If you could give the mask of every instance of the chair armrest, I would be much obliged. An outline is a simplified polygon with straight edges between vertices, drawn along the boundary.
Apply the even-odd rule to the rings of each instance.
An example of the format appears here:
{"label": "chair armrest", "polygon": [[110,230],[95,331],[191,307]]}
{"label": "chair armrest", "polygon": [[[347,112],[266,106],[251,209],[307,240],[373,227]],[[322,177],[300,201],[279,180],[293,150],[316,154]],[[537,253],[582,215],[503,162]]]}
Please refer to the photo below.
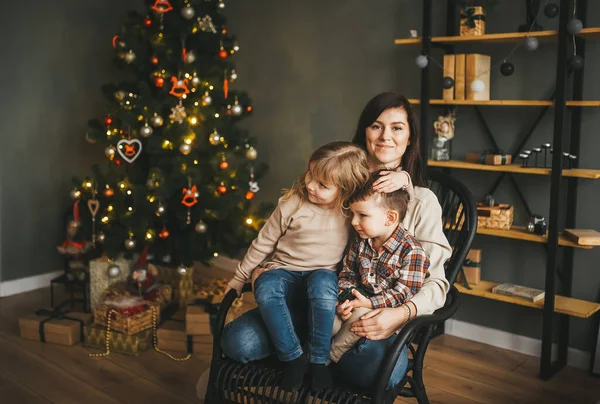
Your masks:
{"label": "chair armrest", "polygon": [[439,324],[453,316],[456,312],[460,304],[460,294],[455,286],[451,286],[449,293],[448,293],[445,306],[430,315],[425,315],[417,317],[406,324],[402,329],[395,339],[393,343],[388,349],[378,372],[377,382],[374,387],[373,396],[375,398],[385,393],[390,377],[398,359],[402,349],[420,328]]}
{"label": "chair armrest", "polygon": [[[221,339],[227,314],[234,300],[238,298],[236,290],[231,289],[224,297],[218,309],[213,338],[213,360],[218,360],[222,358]],[[243,285],[242,293],[252,292],[252,286],[249,282]]]}

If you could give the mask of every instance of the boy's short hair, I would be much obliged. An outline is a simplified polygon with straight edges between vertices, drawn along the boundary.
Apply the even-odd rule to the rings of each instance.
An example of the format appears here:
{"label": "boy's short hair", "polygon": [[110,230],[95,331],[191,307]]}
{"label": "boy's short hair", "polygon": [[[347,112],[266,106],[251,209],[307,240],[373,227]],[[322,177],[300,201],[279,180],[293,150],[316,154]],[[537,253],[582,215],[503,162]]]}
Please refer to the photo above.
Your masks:
{"label": "boy's short hair", "polygon": [[356,202],[365,200],[373,195],[377,194],[376,203],[381,207],[398,211],[399,215],[399,220],[402,221],[406,214],[410,200],[409,192],[402,188],[392,192],[386,193],[379,193],[373,189],[373,185],[378,178],[379,180],[381,171],[390,171],[383,169],[371,173],[370,178],[351,195],[348,201],[349,205]]}

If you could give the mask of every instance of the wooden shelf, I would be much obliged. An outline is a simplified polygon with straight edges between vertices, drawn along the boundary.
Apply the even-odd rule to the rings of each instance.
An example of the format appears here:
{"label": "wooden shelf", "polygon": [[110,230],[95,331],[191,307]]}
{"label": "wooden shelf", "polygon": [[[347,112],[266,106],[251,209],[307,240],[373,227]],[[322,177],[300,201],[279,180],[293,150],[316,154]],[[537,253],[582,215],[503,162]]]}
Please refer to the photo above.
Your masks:
{"label": "wooden shelf", "polygon": [[[477,228],[477,234],[506,238],[515,239],[540,243],[547,243],[547,237],[531,233],[530,233],[522,226],[511,226],[511,230],[504,230],[485,228]],[[560,235],[558,245],[576,248],[589,249],[593,248],[593,246],[585,245],[580,245],[572,241],[561,233]]]}
{"label": "wooden shelf", "polygon": [[[498,283],[483,281],[476,285],[471,285],[471,290],[465,288],[463,284],[457,282],[455,285],[459,292],[463,294],[481,297],[534,308],[539,309],[543,309],[544,305],[544,299],[534,303],[530,301],[510,296],[506,296],[490,292]],[[600,310],[600,303],[593,302],[555,295],[555,312],[581,318],[588,318]]]}
{"label": "wooden shelf", "polygon": [[[522,41],[525,37],[529,36],[536,37],[540,40],[545,40],[556,39],[558,36],[558,31],[554,30],[546,30],[528,33],[524,32],[501,33],[489,34],[478,36],[446,36],[432,37],[431,42],[435,44],[450,44],[473,43],[514,43]],[[600,28],[585,28],[577,36],[584,38],[600,38]],[[421,45],[421,37],[418,38],[412,38],[398,39],[394,40],[394,44],[399,45]]]}
{"label": "wooden shelf", "polygon": [[[486,171],[505,172],[524,174],[543,175],[551,175],[551,168],[540,168],[536,167],[524,168],[519,164],[503,165],[498,165],[498,166],[466,162],[454,160],[442,161],[428,160],[428,166],[463,169]],[[573,177],[591,179],[600,179],[600,170],[586,169],[565,169],[563,172],[563,176],[568,177]]]}
{"label": "wooden shelf", "polygon": [[[488,100],[484,101],[468,100],[453,100],[431,99],[430,102],[431,105],[453,105],[496,106],[552,106],[554,102],[543,100]],[[416,105],[420,104],[420,99],[409,99],[409,103]]]}
{"label": "wooden shelf", "polygon": [[583,101],[566,101],[566,106],[571,107],[600,107],[600,101],[587,101],[581,100]]}

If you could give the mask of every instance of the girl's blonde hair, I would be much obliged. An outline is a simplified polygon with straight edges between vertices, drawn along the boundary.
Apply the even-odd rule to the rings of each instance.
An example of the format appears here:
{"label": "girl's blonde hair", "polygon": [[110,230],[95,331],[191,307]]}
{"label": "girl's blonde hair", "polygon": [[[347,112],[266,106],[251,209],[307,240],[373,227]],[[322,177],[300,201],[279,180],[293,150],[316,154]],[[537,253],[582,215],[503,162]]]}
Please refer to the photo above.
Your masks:
{"label": "girl's blonde hair", "polygon": [[[332,184],[338,188],[338,196],[335,203],[342,213],[345,204],[354,191],[368,180],[370,174],[367,164],[367,157],[365,151],[356,145],[346,141],[336,141],[321,146],[312,153],[308,163],[309,168],[313,164],[311,173],[317,181],[327,184]],[[284,201],[294,196],[298,197],[300,203],[308,202],[308,194],[305,181],[308,169],[303,174],[299,176],[291,189],[285,190]]]}

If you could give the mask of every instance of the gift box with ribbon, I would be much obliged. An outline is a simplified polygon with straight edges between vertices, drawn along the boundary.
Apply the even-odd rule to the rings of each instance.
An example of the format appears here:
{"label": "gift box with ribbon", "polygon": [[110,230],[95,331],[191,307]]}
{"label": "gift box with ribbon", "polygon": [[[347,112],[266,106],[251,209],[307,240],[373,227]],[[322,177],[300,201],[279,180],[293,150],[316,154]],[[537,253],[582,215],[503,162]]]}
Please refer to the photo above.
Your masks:
{"label": "gift box with ribbon", "polygon": [[19,326],[21,338],[62,345],[69,346],[77,344],[83,340],[83,330],[84,326],[91,323],[92,319],[91,313],[70,312],[68,313],[61,312],[57,310],[41,309],[32,314],[19,319]]}
{"label": "gift box with ribbon", "polygon": [[171,320],[166,322],[157,329],[157,345],[159,349],[170,351],[185,352],[190,354],[195,353],[205,353],[212,348],[213,339],[212,335],[188,335],[186,332],[186,324],[182,321],[177,321]]}
{"label": "gift box with ribbon", "polygon": [[461,8],[460,19],[460,36],[472,36],[483,35],[485,34],[486,18],[486,14],[484,9],[480,6],[469,6]]}
{"label": "gift box with ribbon", "polygon": [[194,294],[194,267],[187,267],[185,273],[178,271],[178,268],[174,266],[156,265],[158,272],[157,278],[159,283],[170,285],[172,287],[173,295],[173,300],[178,303],[181,308],[185,307],[188,303],[194,299],[193,292]]}
{"label": "gift box with ribbon", "polygon": [[[125,334],[111,330],[108,343],[110,352],[114,352],[132,355],[137,355],[149,349],[152,345],[153,337],[153,332],[151,328],[138,333],[130,335]],[[84,326],[84,345],[90,347],[104,350],[107,348],[106,344],[107,328],[99,325]]]}
{"label": "gift box with ribbon", "polygon": [[476,285],[480,283],[481,277],[481,259],[482,253],[481,249],[471,249],[468,254],[464,262],[457,278],[457,282],[462,283],[467,289],[471,289],[470,285]]}

